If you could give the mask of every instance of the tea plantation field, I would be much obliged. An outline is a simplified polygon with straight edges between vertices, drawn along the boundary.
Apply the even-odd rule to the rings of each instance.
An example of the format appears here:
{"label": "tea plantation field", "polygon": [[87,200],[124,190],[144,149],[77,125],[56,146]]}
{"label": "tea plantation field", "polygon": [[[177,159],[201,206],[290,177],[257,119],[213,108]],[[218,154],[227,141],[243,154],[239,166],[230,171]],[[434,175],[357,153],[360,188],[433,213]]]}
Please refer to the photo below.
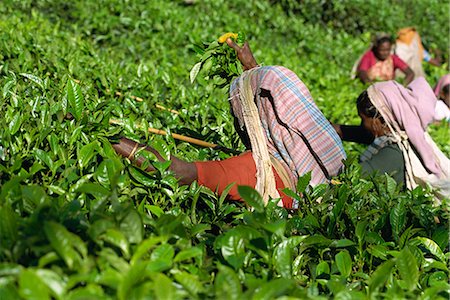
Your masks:
{"label": "tea plantation field", "polygon": [[[147,128],[155,128],[196,138],[238,151],[245,150],[234,130],[228,102],[228,90],[200,76],[191,84],[190,70],[200,60],[194,45],[212,42],[225,32],[244,32],[258,62],[264,65],[282,65],[294,71],[307,85],[320,109],[333,122],[359,124],[354,100],[367,86],[350,79],[350,70],[354,62],[370,43],[371,34],[380,31],[395,33],[400,27],[417,25],[427,47],[441,50],[445,62],[442,67],[424,66],[431,86],[448,70],[449,24],[449,7],[436,0],[389,1],[247,0],[73,0],[3,0],[0,4],[0,299],[393,299],[448,299],[450,295],[449,274],[449,202],[434,206],[430,191],[420,188],[405,192],[388,176],[361,178],[357,157],[363,147],[352,143],[344,144],[348,155],[345,172],[335,179],[339,184],[309,188],[307,175],[298,182],[299,211],[289,212],[271,203],[264,207],[258,194],[251,188],[242,188],[242,194],[253,210],[241,203],[233,203],[196,184],[181,187],[165,163],[151,162],[158,171],[147,173],[114,153],[111,142],[122,136],[148,143],[167,159],[173,154],[188,161],[222,159],[232,156],[228,151],[201,147],[177,140],[170,135],[153,135]],[[447,124],[433,124],[429,131],[446,155],[450,154],[449,131]]]}

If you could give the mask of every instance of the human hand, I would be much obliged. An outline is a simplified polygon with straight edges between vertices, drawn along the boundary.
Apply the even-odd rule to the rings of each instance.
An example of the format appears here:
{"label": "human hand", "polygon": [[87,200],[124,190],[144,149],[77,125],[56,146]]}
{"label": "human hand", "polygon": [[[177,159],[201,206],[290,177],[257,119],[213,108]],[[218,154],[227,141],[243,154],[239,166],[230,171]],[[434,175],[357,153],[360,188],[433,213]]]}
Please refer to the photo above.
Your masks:
{"label": "human hand", "polygon": [[248,70],[258,66],[258,65],[248,44],[248,42],[245,42],[243,46],[241,47],[234,42],[234,41],[229,38],[226,41],[228,45],[229,46],[235,50],[238,58],[241,63],[242,63],[244,70]]}

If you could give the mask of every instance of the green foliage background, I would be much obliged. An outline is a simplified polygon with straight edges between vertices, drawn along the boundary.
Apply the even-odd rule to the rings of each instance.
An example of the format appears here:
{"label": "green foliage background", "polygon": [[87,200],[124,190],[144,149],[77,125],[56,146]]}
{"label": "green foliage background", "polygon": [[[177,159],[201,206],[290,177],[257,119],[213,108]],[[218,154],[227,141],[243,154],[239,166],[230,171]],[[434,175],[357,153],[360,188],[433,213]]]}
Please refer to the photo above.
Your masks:
{"label": "green foliage background", "polygon": [[[303,192],[300,210],[289,217],[286,211],[271,205],[265,209],[254,190],[241,190],[246,200],[256,208],[252,213],[239,203],[230,203],[195,184],[188,187],[179,186],[164,164],[153,163],[158,171],[149,175],[115,155],[109,141],[123,135],[148,143],[167,158],[171,153],[189,160],[221,159],[230,156],[225,152],[200,148],[165,137],[149,135],[145,128],[154,127],[199,138],[243,151],[230,119],[226,89],[216,89],[210,82],[189,83],[189,71],[198,60],[192,45],[204,41],[212,41],[226,31],[244,31],[259,63],[267,65],[283,65],[297,73],[310,89],[315,101],[332,122],[359,123],[354,104],[356,97],[366,87],[349,77],[353,62],[367,48],[373,31],[395,32],[400,26],[417,25],[428,47],[442,49],[448,62],[449,7],[437,1],[227,1],[221,0],[199,1],[108,1],[4,0],[0,6],[0,294],[1,299],[44,299],[241,298],[268,299],[286,296],[302,298],[448,298],[448,202],[433,207],[429,191],[420,189],[402,193],[390,177],[361,178],[357,165],[350,158],[347,171],[338,178],[344,184],[306,189],[308,178],[300,180],[298,193]],[[448,126],[441,124],[429,129],[445,153],[450,154]],[[448,63],[441,68],[425,67],[432,86],[447,70]],[[362,147],[346,143],[346,152],[355,156]],[[179,116],[157,109],[155,103],[178,110]],[[123,127],[108,125],[111,118],[123,120]],[[132,100],[132,95],[144,98],[143,103]]]}

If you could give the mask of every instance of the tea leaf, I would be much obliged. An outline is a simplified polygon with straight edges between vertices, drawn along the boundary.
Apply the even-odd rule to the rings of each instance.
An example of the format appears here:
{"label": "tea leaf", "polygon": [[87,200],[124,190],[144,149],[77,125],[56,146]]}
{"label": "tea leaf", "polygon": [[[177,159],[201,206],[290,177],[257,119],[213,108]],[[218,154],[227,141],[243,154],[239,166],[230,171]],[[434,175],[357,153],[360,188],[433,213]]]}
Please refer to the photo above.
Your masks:
{"label": "tea leaf", "polygon": [[395,263],[392,259],[385,262],[379,266],[377,268],[372,274],[369,281],[369,289],[371,293],[372,293],[386,282],[391,275],[391,271]]}
{"label": "tea leaf", "polygon": [[416,286],[419,278],[419,274],[417,262],[415,258],[407,247],[405,247],[396,258],[396,265],[402,278],[404,281],[408,290],[413,290]]}
{"label": "tea leaf", "polygon": [[218,267],[219,271],[215,279],[214,284],[216,295],[222,299],[240,299],[242,291],[241,285],[238,277],[236,273],[230,268],[226,266],[219,264]]}
{"label": "tea leaf", "polygon": [[339,271],[344,277],[349,277],[351,273],[352,269],[352,260],[348,252],[344,250],[345,251],[340,251],[335,257],[336,264]]}
{"label": "tea leaf", "polygon": [[238,186],[238,192],[239,194],[245,202],[251,206],[258,212],[263,212],[264,210],[264,202],[260,194],[254,189],[248,186]]}

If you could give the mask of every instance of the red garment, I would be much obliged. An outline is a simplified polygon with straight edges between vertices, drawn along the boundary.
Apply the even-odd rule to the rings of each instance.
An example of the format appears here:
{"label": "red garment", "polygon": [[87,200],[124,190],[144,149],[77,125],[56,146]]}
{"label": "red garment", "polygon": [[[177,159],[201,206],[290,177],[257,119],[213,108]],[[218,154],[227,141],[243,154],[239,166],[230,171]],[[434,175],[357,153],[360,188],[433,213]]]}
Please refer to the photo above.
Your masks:
{"label": "red garment", "polygon": [[[255,188],[256,184],[256,166],[251,152],[245,152],[243,154],[220,161],[194,162],[197,169],[198,178],[197,180],[200,185],[207,187],[213,191],[217,191],[219,195],[223,192],[227,185],[231,183],[236,183],[231,189],[228,194],[228,199],[242,201],[242,199],[237,190],[237,185],[246,185]],[[282,199],[283,205],[286,208],[292,208],[293,200],[285,195],[282,191],[285,187],[281,179],[274,168],[276,187]]]}
{"label": "red garment", "polygon": [[[371,50],[370,50],[365,53],[361,59],[357,69],[359,71],[364,71],[368,72],[378,61],[373,51]],[[392,72],[391,76],[393,77],[387,79],[387,80],[391,80],[395,78],[395,70],[398,69],[405,71],[409,66],[395,54],[391,54],[390,57],[392,59],[393,65]]]}

